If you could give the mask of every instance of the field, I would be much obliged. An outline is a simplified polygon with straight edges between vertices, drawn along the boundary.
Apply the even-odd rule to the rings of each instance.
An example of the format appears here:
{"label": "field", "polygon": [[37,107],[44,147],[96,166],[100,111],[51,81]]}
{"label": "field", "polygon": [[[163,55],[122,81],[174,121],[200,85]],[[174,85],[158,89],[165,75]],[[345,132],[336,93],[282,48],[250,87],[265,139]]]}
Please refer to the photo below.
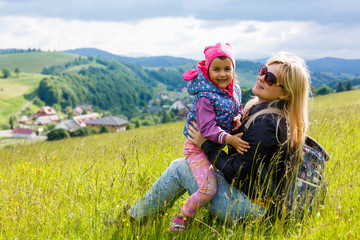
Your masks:
{"label": "field", "polygon": [[52,142],[25,143],[14,147],[8,147],[0,152],[0,239],[165,239],[181,238],[190,239],[360,239],[360,161],[360,90],[315,97],[311,105],[311,125],[308,134],[316,139],[328,150],[332,159],[326,164],[326,178],[329,182],[326,205],[319,213],[315,212],[305,218],[303,222],[264,222],[249,219],[239,223],[225,223],[210,220],[204,208],[197,214],[195,220],[187,233],[180,236],[169,233],[168,228],[169,221],[179,210],[183,199],[179,199],[174,206],[162,215],[155,216],[142,225],[130,222],[129,218],[123,218],[119,227],[105,227],[102,222],[110,217],[116,217],[126,203],[134,204],[147,190],[173,160],[182,156],[184,138],[182,134],[183,122],[150,127],[144,127],[119,133],[98,135]]}
{"label": "field", "polygon": [[24,106],[29,100],[24,98],[24,94],[33,93],[37,88],[41,79],[45,77],[45,76],[41,74],[31,73],[20,73],[18,77],[13,76],[9,78],[3,79],[5,78],[0,78],[0,124],[5,123],[9,121],[9,117],[12,116]]}
{"label": "field", "polygon": [[28,52],[24,53],[18,53],[4,54],[0,54],[0,69],[9,68],[12,72],[17,66],[21,72],[36,73],[41,73],[44,67],[48,67],[54,65],[63,65],[68,62],[72,61],[78,56],[73,54],[60,52]]}

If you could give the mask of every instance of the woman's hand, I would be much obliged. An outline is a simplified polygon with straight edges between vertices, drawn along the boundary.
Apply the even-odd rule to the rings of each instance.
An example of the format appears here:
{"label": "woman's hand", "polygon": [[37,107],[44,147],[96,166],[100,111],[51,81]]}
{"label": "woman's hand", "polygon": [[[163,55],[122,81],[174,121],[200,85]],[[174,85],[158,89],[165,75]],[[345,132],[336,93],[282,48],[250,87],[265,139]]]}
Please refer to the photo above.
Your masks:
{"label": "woman's hand", "polygon": [[194,126],[191,126],[189,123],[188,128],[188,132],[191,137],[188,136],[187,139],[193,143],[200,148],[201,148],[202,144],[207,140],[206,138],[202,137],[200,131],[198,130],[198,126],[195,121],[190,123]]}

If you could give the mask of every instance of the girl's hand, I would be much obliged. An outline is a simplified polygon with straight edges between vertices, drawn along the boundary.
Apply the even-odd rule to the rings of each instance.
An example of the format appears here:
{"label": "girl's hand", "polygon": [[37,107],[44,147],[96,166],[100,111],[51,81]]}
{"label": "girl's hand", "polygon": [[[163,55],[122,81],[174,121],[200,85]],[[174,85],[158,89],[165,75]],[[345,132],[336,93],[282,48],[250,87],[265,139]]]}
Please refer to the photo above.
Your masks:
{"label": "girl's hand", "polygon": [[232,145],[239,153],[243,155],[250,147],[248,142],[243,141],[241,138],[243,134],[242,131],[241,133],[234,135],[227,135],[225,139],[225,143],[228,144]]}
{"label": "girl's hand", "polygon": [[233,127],[232,132],[235,132],[241,125],[241,117],[239,116],[237,116],[233,118]]}
{"label": "girl's hand", "polygon": [[187,139],[193,143],[200,148],[201,148],[202,145],[207,139],[201,136],[199,129],[198,131],[198,126],[195,121],[190,123],[195,127],[193,127],[190,125],[188,125],[188,132],[191,137],[188,136]]}

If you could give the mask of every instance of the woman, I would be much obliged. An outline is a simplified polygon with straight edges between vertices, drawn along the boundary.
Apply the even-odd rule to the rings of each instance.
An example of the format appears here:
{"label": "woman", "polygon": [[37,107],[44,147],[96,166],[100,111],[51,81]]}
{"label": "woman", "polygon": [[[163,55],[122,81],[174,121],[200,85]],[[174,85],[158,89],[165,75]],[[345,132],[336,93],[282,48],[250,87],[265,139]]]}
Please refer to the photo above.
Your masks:
{"label": "woman", "polygon": [[[309,94],[309,73],[305,64],[301,58],[284,53],[279,53],[268,60],[266,64],[261,66],[256,83],[252,90],[256,97],[246,104],[241,126],[238,131],[243,133],[243,140],[249,143],[250,149],[242,155],[230,146],[228,152],[222,151],[223,146],[202,138],[196,129],[191,128],[189,140],[203,149],[209,159],[217,167],[216,176],[218,187],[216,195],[210,202],[209,211],[222,220],[236,220],[251,216],[256,217],[262,216],[267,210],[273,209],[287,191],[286,186],[290,185],[296,174],[299,152],[304,141],[308,124],[307,105]],[[171,164],[149,190],[128,212],[131,217],[138,220],[160,211],[172,204],[174,200],[186,191],[191,195],[197,190],[197,185],[194,177],[185,159],[176,159]],[[177,226],[185,230],[187,223],[186,219]]]}

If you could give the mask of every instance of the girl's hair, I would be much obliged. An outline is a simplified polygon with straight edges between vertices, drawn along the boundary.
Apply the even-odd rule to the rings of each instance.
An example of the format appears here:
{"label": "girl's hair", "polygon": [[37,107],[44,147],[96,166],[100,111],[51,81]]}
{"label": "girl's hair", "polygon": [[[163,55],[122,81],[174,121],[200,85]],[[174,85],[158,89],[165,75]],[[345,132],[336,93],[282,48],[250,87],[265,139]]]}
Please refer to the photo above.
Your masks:
{"label": "girl's hair", "polygon": [[[272,57],[267,61],[267,65],[278,64],[277,73],[277,79],[284,87],[283,89],[284,93],[289,95],[289,97],[285,102],[282,115],[284,116],[287,122],[288,130],[288,145],[290,152],[295,153],[301,148],[305,140],[306,131],[308,127],[308,103],[310,87],[310,75],[304,60],[303,59],[286,52],[279,52]],[[255,104],[258,100],[256,96],[246,104],[245,111]],[[280,100],[277,100],[270,102],[269,106],[274,104]]]}

